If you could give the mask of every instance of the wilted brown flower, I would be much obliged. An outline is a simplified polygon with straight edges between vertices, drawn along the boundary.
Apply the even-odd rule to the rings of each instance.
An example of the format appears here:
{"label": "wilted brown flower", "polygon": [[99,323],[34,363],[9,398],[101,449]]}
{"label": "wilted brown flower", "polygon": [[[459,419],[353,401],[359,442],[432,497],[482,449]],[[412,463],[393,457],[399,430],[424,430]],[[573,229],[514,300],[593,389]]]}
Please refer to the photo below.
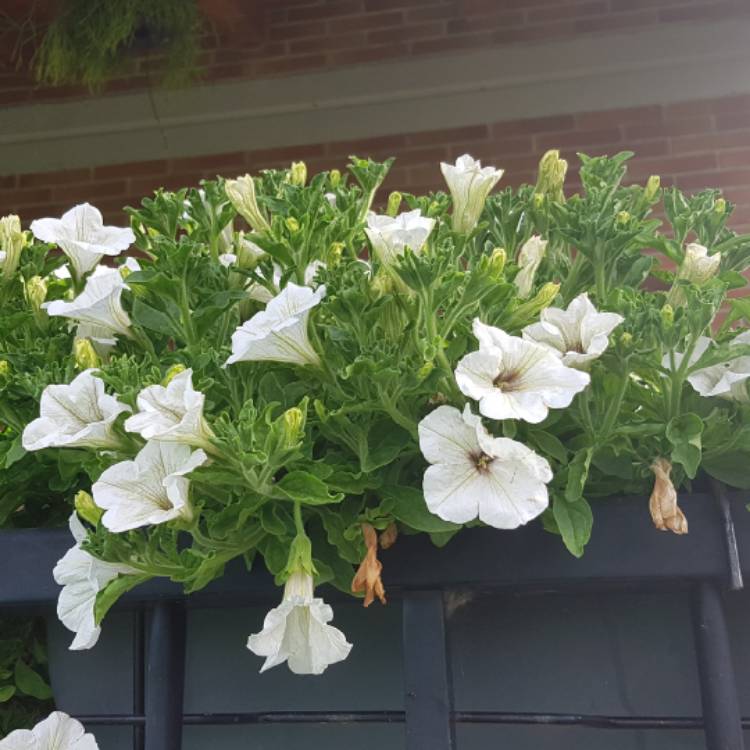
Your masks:
{"label": "wilted brown flower", "polygon": [[649,507],[652,519],[656,528],[660,530],[671,531],[677,534],[688,534],[688,523],[686,517],[677,504],[677,494],[670,477],[672,465],[666,458],[657,458],[651,466],[655,476],[654,486],[649,503]]}
{"label": "wilted brown flower", "polygon": [[362,529],[364,540],[367,547],[367,552],[353,579],[351,587],[353,593],[365,592],[364,606],[368,607],[374,600],[376,595],[382,604],[386,604],[385,590],[381,578],[382,565],[377,557],[378,540],[376,531],[370,524],[364,523]]}

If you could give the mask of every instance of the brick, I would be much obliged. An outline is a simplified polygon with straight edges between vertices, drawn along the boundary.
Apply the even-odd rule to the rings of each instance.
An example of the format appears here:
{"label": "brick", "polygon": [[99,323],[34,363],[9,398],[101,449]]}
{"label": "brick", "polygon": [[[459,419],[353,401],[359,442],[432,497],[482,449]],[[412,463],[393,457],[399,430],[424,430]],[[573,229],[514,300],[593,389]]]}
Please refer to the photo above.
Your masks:
{"label": "brick", "polygon": [[281,58],[259,61],[255,66],[255,70],[261,74],[277,74],[304,71],[312,69],[324,67],[327,59],[324,54],[312,54],[308,55],[289,56]]}
{"label": "brick", "polygon": [[91,182],[87,184],[77,185],[61,185],[54,188],[53,195],[54,200],[66,201],[70,204],[78,203],[84,201],[88,201],[96,205],[100,198],[123,195],[126,193],[126,184],[125,180]]}
{"label": "brick", "polygon": [[475,17],[467,16],[449,21],[446,28],[449,34],[457,34],[499,28],[518,27],[523,25],[525,19],[523,13],[519,11],[493,14],[491,17]]}
{"label": "brick", "polygon": [[736,130],[743,129],[750,130],[750,112],[745,112],[741,113],[737,113],[719,114],[715,116],[715,126],[717,131]]}
{"label": "brick", "polygon": [[348,18],[336,19],[329,21],[328,26],[329,33],[332,35],[354,31],[360,31],[378,28],[399,26],[402,24],[404,17],[403,13],[399,11],[389,11],[391,12],[373,13],[369,13],[364,15]]}
{"label": "brick", "polygon": [[93,171],[93,180],[106,180],[111,178],[140,176],[145,175],[156,175],[166,173],[168,164],[166,160],[155,160],[149,161],[135,162],[95,167]]}
{"label": "brick", "polygon": [[479,140],[477,141],[486,140],[489,136],[489,127],[486,125],[473,126],[426,132],[414,133],[406,135],[406,142],[410,145],[426,145],[436,143],[447,144],[451,144],[457,141],[465,142]]}
{"label": "brick", "polygon": [[647,177],[652,174],[669,174],[678,175],[688,173],[715,170],[717,166],[716,156],[712,153],[686,156],[685,155],[672,157],[652,159],[635,157],[630,163],[629,176],[634,178]]}
{"label": "brick", "polygon": [[625,139],[630,140],[663,136],[669,137],[694,134],[704,134],[712,131],[713,127],[712,117],[705,115],[697,117],[689,117],[653,123],[625,125],[624,129]]}
{"label": "brick", "polygon": [[702,135],[692,135],[673,138],[671,141],[671,146],[674,153],[687,153],[700,151],[746,147],[750,141],[750,135],[746,132],[736,131],[738,132],[730,132],[714,133]]}
{"label": "brick", "polygon": [[0,191],[0,206],[2,206],[2,213],[13,212],[17,206],[27,206],[46,202],[51,200],[53,191],[49,188],[33,188],[31,189],[20,189],[4,190]]}
{"label": "brick", "polygon": [[575,126],[575,119],[573,115],[559,115],[546,117],[530,118],[496,123],[492,125],[492,136],[495,138],[513,135],[522,135],[540,133],[572,131]]}
{"label": "brick", "polygon": [[335,65],[347,65],[371,63],[403,56],[408,48],[405,44],[396,43],[358,49],[345,50],[338,52],[332,54],[331,59]]}
{"label": "brick", "polygon": [[[721,168],[750,167],[750,148],[744,149],[733,149],[717,153],[718,166]],[[750,138],[747,143],[750,145]]]}
{"label": "brick", "polygon": [[243,168],[245,163],[245,154],[242,152],[234,152],[215,155],[210,155],[173,159],[169,161],[168,168],[170,173],[174,173],[183,172],[205,168],[210,169],[223,168],[221,167]]}
{"label": "brick", "polygon": [[295,160],[305,159],[324,156],[326,152],[324,144],[314,144],[312,145],[289,146],[255,150],[246,152],[245,157],[245,162],[251,169],[255,169],[254,165],[261,162],[266,163],[288,164]]}
{"label": "brick", "polygon": [[326,153],[330,155],[347,157],[352,154],[358,154],[373,150],[386,150],[399,151],[406,145],[406,137],[403,135],[389,135],[375,138],[352,140],[333,142],[326,145]]}
{"label": "brick", "polygon": [[660,105],[614,109],[602,111],[578,113],[574,116],[576,127],[583,129],[594,129],[611,126],[616,126],[631,123],[644,124],[661,122],[663,118],[663,111]]}
{"label": "brick", "polygon": [[286,16],[289,22],[306,21],[331,18],[341,16],[360,14],[364,9],[364,4],[363,0],[337,0],[339,1],[327,2],[322,5],[294,8],[288,10]]}
{"label": "brick", "polygon": [[665,8],[659,10],[659,20],[664,22],[685,21],[713,21],[728,17],[741,15],[750,11],[746,1],[740,2],[720,2],[703,5]]}
{"label": "brick", "polygon": [[19,187],[23,188],[27,187],[48,186],[79,183],[89,180],[90,176],[90,170],[86,168],[70,170],[31,174],[24,174],[19,176]]}
{"label": "brick", "polygon": [[575,27],[576,31],[585,32],[613,31],[619,29],[646,26],[655,23],[658,19],[656,10],[644,10],[635,12],[594,18],[583,18],[575,21]]}
{"label": "brick", "polygon": [[365,32],[358,32],[344,35],[330,36],[306,39],[294,40],[289,43],[289,50],[291,54],[302,54],[319,52],[323,53],[335,50],[356,48],[357,49],[365,48],[367,41],[367,36]]}
{"label": "brick", "polygon": [[546,23],[552,20],[579,18],[590,16],[597,16],[607,12],[608,8],[607,3],[603,0],[591,0],[587,2],[567,5],[561,4],[556,7],[552,7],[540,9],[532,9],[527,12],[527,20],[531,23]]}
{"label": "brick", "polygon": [[269,38],[272,40],[287,40],[315,36],[323,36],[326,32],[326,24],[322,21],[288,24],[274,26],[269,31]]}
{"label": "brick", "polygon": [[416,25],[405,25],[395,29],[385,29],[368,31],[367,38],[369,44],[384,44],[402,41],[410,41],[418,39],[442,36],[444,32],[444,23],[438,21]]}

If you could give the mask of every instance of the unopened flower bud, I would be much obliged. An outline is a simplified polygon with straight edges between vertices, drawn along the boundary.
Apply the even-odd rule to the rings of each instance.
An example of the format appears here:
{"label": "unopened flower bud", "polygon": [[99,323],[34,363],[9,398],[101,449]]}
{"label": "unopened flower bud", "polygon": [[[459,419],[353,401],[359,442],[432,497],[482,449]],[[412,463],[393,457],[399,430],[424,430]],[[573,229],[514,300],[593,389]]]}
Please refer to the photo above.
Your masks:
{"label": "unopened flower bud", "polygon": [[234,180],[225,180],[225,191],[234,208],[250,225],[256,232],[269,231],[270,226],[258,204],[254,181],[251,175],[247,174]]}
{"label": "unopened flower bud", "polygon": [[305,415],[301,409],[297,407],[292,407],[284,412],[283,417],[283,422],[284,448],[291,449],[298,445],[304,433],[305,421]]}
{"label": "unopened flower bud", "polygon": [[535,189],[535,201],[537,195],[547,196],[554,201],[560,202],[564,201],[563,187],[568,165],[566,160],[560,158],[558,150],[549,150],[542,157],[539,163],[539,168],[538,177]]}
{"label": "unopened flower bud", "polygon": [[34,312],[39,312],[46,298],[48,289],[46,281],[41,277],[37,275],[30,278],[25,285],[26,298],[30,306]]}
{"label": "unopened flower bud", "polygon": [[621,226],[627,225],[631,218],[631,216],[629,212],[623,210],[618,212],[616,216],[616,223]]}
{"label": "unopened flower bud", "polygon": [[26,235],[21,229],[20,218],[16,215],[11,214],[0,219],[0,269],[2,273],[3,281],[8,281],[14,276],[20,261],[21,252],[26,244]]}
{"label": "unopened flower bud", "polygon": [[633,337],[631,333],[627,332],[623,332],[620,337],[620,344],[625,348],[631,348],[633,341]]}
{"label": "unopened flower bud", "polygon": [[3,359],[4,360],[0,360],[0,387],[6,384],[10,377],[11,371],[10,365],[8,361]]}
{"label": "unopened flower bud", "polygon": [[418,373],[418,377],[419,381],[421,381],[428,377],[430,373],[434,370],[435,366],[434,362],[430,361],[427,361],[419,368]]}
{"label": "unopened flower bud", "polygon": [[305,162],[301,161],[299,162],[292,162],[289,175],[290,179],[289,180],[291,184],[303,188],[307,180],[307,168]]}
{"label": "unopened flower bud", "polygon": [[649,203],[653,202],[657,195],[660,188],[660,176],[656,175],[653,175],[648,178],[644,192],[644,199]]}
{"label": "unopened flower bud", "polygon": [[285,219],[285,223],[290,232],[293,234],[299,231],[300,228],[299,223],[296,218],[292,217],[288,217]]}
{"label": "unopened flower bud", "polygon": [[533,205],[535,209],[539,210],[543,208],[545,200],[545,196],[543,193],[535,192],[533,196]]}
{"label": "unopened flower bud", "polygon": [[545,253],[547,245],[547,241],[542,239],[540,236],[534,235],[524,244],[519,253],[518,259],[519,271],[514,280],[514,282],[518,290],[518,295],[523,299],[527,298],[531,293],[533,286],[536,273]]}
{"label": "unopened flower bud", "polygon": [[507,254],[504,248],[498,247],[493,250],[490,259],[490,270],[493,277],[499,278],[503,272],[507,258]]}
{"label": "unopened flower bud", "polygon": [[723,198],[719,198],[715,201],[714,208],[714,212],[718,215],[724,215],[726,212],[726,200]]}
{"label": "unopened flower bud", "polygon": [[[697,286],[702,286],[718,273],[721,261],[721,253],[709,255],[706,247],[697,243],[691,243],[686,246],[685,256],[677,274],[676,280],[685,280]],[[668,300],[673,305],[681,305],[686,301],[683,289],[676,283],[669,292]]]}
{"label": "unopened flower bud", "polygon": [[665,329],[669,329],[673,326],[674,322],[674,310],[671,304],[666,304],[661,308],[660,315],[663,325]]}
{"label": "unopened flower bud", "polygon": [[555,300],[560,288],[560,283],[546,282],[535,296],[530,302],[538,306],[540,311],[550,305]]}
{"label": "unopened flower bud", "polygon": [[178,363],[171,366],[167,371],[162,381],[161,385],[165,387],[178,375],[186,370],[186,368],[182,363]]}
{"label": "unopened flower bud", "polygon": [[73,349],[74,358],[76,369],[83,370],[100,367],[101,361],[90,339],[89,338],[74,338]]}
{"label": "unopened flower bud", "polygon": [[401,193],[397,191],[392,191],[388,198],[387,207],[386,211],[387,215],[393,217],[397,216],[403,197]]}
{"label": "unopened flower bud", "polygon": [[341,180],[341,172],[337,169],[332,169],[329,173],[329,180],[331,187],[335,189],[340,184]]}
{"label": "unopened flower bud", "polygon": [[96,505],[92,497],[88,492],[81,490],[76,495],[74,501],[75,509],[79,516],[94,526],[96,526],[103,514],[103,510]]}
{"label": "unopened flower bud", "polygon": [[333,242],[329,250],[329,258],[328,262],[330,266],[334,267],[340,262],[345,246],[344,242]]}

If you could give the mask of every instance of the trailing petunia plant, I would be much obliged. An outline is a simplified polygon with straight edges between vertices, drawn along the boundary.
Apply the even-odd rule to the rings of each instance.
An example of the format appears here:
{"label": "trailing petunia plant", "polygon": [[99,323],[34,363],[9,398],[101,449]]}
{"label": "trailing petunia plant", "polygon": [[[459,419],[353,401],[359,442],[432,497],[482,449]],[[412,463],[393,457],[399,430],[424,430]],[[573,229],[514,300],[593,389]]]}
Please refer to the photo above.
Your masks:
{"label": "trailing petunia plant", "polygon": [[[131,227],[108,227],[95,207],[78,205],[59,219],[36,220],[25,234],[14,216],[2,220],[0,510],[6,522],[23,526],[68,515],[74,544],[53,572],[62,587],[57,611],[79,650],[95,645],[105,614],[123,593],[154,577],[168,577],[192,593],[210,583],[234,558],[269,569],[284,593],[246,644],[269,668],[286,662],[293,672],[318,674],[347,656],[352,646],[333,624],[333,610],[315,592],[324,583],[385,604],[387,576],[378,553],[408,535],[425,533],[450,556],[449,540],[463,528],[484,525],[504,530],[539,522],[580,557],[592,531],[591,505],[613,495],[651,496],[650,513],[657,528],[686,534],[688,522],[678,505],[676,492],[703,473],[738,487],[750,486],[744,466],[749,459],[750,302],[734,293],[745,288],[750,239],[726,228],[733,207],[713,189],[689,197],[651,177],[645,185],[623,185],[629,153],[593,158],[581,154],[580,194],[565,193],[566,163],[553,151],[542,157],[537,184],[496,190],[503,172],[466,156],[441,167],[449,191],[423,196],[391,193],[383,203],[376,194],[391,165],[353,157],[346,176],[335,170],[308,178],[304,164],[154,195],[128,211]],[[633,513],[647,513],[646,502],[633,500]]]}

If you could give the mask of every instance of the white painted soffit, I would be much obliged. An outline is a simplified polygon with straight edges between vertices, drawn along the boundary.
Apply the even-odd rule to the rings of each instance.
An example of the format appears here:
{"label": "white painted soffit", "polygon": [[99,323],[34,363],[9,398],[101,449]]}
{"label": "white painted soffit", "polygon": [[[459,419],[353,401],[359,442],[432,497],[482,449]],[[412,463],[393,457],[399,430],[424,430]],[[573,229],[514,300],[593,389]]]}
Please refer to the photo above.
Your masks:
{"label": "white painted soffit", "polygon": [[472,52],[381,63],[282,78],[226,82],[180,90],[141,92],[93,99],[7,108],[0,113],[0,174],[25,173],[313,143],[455,127],[522,118],[722,96],[750,91],[750,19],[706,24],[672,24],[641,31],[530,44],[520,44]]}

